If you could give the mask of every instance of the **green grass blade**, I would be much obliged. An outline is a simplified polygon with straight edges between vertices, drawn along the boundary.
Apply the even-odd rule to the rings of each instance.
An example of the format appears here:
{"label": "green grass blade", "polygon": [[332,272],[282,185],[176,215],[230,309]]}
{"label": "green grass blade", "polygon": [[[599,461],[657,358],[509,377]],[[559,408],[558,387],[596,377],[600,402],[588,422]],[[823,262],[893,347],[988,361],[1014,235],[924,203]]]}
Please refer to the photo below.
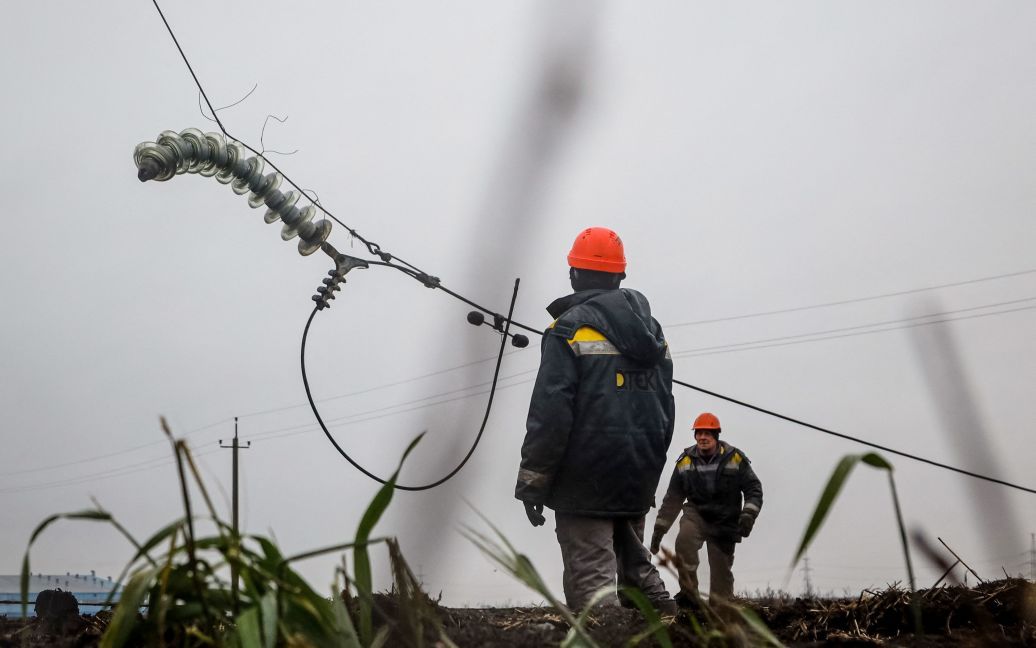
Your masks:
{"label": "green grass blade", "polygon": [[615,588],[610,586],[606,586],[593,593],[590,598],[585,604],[577,619],[581,626],[585,624],[589,616],[597,605],[606,599],[615,595]]}
{"label": "green grass blade", "polygon": [[389,637],[389,627],[386,626],[379,629],[378,633],[374,637],[369,646],[369,648],[382,648],[387,645]]}
{"label": "green grass blade", "polygon": [[738,612],[747,625],[768,644],[777,648],[783,648],[783,645],[763,621],[753,610],[738,605],[736,608]]}
{"label": "green grass blade", "polygon": [[262,629],[262,644],[264,648],[275,648],[277,636],[278,618],[277,602],[275,592],[271,590],[262,596],[259,602],[259,607],[261,615]]}
{"label": "green grass blade", "polygon": [[865,453],[859,458],[862,462],[873,467],[884,469],[890,471],[894,470],[892,464],[876,453]]}
{"label": "green grass blade", "polygon": [[23,558],[22,569],[20,576],[20,586],[21,608],[23,618],[28,617],[28,595],[30,572],[30,566],[29,553],[32,545],[39,536],[49,525],[58,520],[65,519],[80,519],[98,521],[112,521],[111,515],[105,511],[99,510],[85,510],[76,512],[51,515],[41,522],[32,533]]}
{"label": "green grass blade", "polygon": [[345,603],[341,597],[339,592],[333,592],[332,599],[332,609],[334,617],[337,631],[335,634],[338,641],[338,645],[342,648],[362,648],[360,641],[351,617]]}
{"label": "green grass blade", "polygon": [[259,610],[253,607],[246,610],[237,616],[236,623],[236,627],[238,643],[241,648],[265,648],[261,638],[260,623],[261,622]]}
{"label": "green grass blade", "polygon": [[163,528],[146,541],[143,545],[139,545],[137,552],[131,560],[126,565],[116,580],[114,585],[105,600],[104,607],[111,604],[121,585],[123,580],[132,568],[135,563],[142,557],[147,557],[148,561],[155,567],[159,566],[149,556],[149,551],[176,533],[183,527],[185,522],[182,518]]}
{"label": "green grass blade", "polygon": [[371,608],[373,589],[369,554],[367,544],[370,533],[391,502],[395,489],[395,484],[403,464],[410,453],[423,437],[424,432],[415,438],[404,451],[396,470],[374,497],[361,519],[355,538],[354,561],[355,582],[358,591],[360,606],[360,640],[366,645],[370,644],[372,631]]}
{"label": "green grass blade", "polygon": [[137,621],[138,611],[151,585],[158,570],[149,567],[136,572],[130,579],[124,590],[110,622],[99,644],[99,648],[121,648],[129,637]]}
{"label": "green grass blade", "polygon": [[476,509],[476,513],[494,531],[506,548],[496,541],[466,525],[461,533],[477,547],[488,558],[514,577],[544,597],[550,605],[554,607],[571,628],[561,646],[595,646],[593,641],[586,632],[578,618],[552,594],[533,564],[525,555],[518,553],[498,528]]}
{"label": "green grass blade", "polygon": [[792,568],[799,561],[818,532],[852,470],[861,459],[860,455],[847,455],[840,460],[823,491],[797,551],[792,562]]}
{"label": "green grass blade", "polygon": [[[658,612],[639,589],[623,586],[620,590],[622,594],[631,600],[636,606],[648,624],[648,628],[642,633],[645,638],[648,634],[653,634],[658,645],[664,648],[672,648],[672,642],[667,629]],[[636,645],[641,640],[639,639],[629,645]]]}

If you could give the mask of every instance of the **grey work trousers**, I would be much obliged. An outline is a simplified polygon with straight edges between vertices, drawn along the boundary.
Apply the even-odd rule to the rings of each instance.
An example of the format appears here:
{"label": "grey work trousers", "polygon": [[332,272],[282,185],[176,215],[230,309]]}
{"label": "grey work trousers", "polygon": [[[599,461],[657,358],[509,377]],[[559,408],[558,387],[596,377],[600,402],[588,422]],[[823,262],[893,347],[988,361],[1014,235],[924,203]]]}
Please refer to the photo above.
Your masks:
{"label": "grey work trousers", "polygon": [[611,588],[612,593],[597,605],[619,605],[619,599],[615,592],[616,580],[620,586],[630,586],[639,589],[649,601],[668,601],[669,596],[647,549],[643,544],[644,519],[589,517],[555,513],[556,532],[561,550],[564,570],[563,577],[564,591],[568,608],[577,612],[582,610],[596,592],[604,588]]}
{"label": "grey work trousers", "polygon": [[704,522],[694,509],[685,507],[680,522],[680,526],[675,545],[675,552],[684,564],[685,569],[681,571],[681,594],[687,597],[698,592],[698,581],[697,570],[700,563],[699,552],[704,543],[707,549],[710,572],[710,586],[709,591],[710,601],[720,598],[730,601],[733,597],[734,580],[732,572],[735,544],[733,540],[721,539],[711,526]]}

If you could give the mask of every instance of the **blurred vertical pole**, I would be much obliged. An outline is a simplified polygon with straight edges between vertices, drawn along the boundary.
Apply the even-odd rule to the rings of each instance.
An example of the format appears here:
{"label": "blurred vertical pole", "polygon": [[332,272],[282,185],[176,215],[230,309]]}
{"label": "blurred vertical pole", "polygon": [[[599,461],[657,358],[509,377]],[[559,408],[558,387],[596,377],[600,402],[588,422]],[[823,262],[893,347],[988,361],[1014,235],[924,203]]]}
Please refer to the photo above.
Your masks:
{"label": "blurred vertical pole", "polygon": [[[505,133],[500,150],[470,224],[456,240],[456,247],[467,252],[471,268],[464,278],[461,291],[492,304],[509,277],[522,276],[530,258],[539,258],[529,247],[539,246],[540,213],[548,198],[560,159],[569,147],[587,99],[604,5],[597,0],[584,0],[562,3],[544,0],[536,5],[529,53],[533,63],[521,97]],[[451,522],[446,508],[458,505],[472,470],[468,469],[443,490],[441,507],[430,507],[407,520],[429,538],[441,535]],[[413,560],[427,564],[439,564],[445,544],[425,542],[414,550]],[[486,340],[478,336],[466,336],[467,348],[462,357],[473,358]],[[467,440],[458,436],[442,447],[449,452],[462,452]],[[560,272],[559,283],[568,284],[567,267],[563,257],[555,261]],[[438,352],[455,358],[457,349],[443,349]],[[429,364],[442,366],[442,358],[429,359]],[[561,249],[571,241],[567,240],[554,243]],[[448,331],[457,326],[451,320]]]}
{"label": "blurred vertical pole", "polygon": [[1036,582],[1036,532],[1031,535],[1031,542],[1029,566],[1029,577],[1030,581]]}
{"label": "blurred vertical pole", "polygon": [[235,615],[237,614],[239,605],[239,585],[237,560],[239,555],[240,538],[239,525],[239,459],[238,450],[250,448],[250,441],[244,446],[239,445],[238,426],[238,417],[234,417],[234,437],[231,445],[223,445],[220,439],[220,448],[232,448],[232,527],[234,550],[234,559],[230,561],[232,588],[232,597]]}
{"label": "blurred vertical pole", "polygon": [[[913,341],[931,397],[948,441],[955,447],[961,466],[982,474],[1002,474],[1005,463],[996,460],[995,442],[980,412],[950,326],[942,324],[934,326],[913,328]],[[990,484],[976,480],[965,480],[971,491],[971,503],[980,528],[998,531],[991,535],[1000,544],[987,548],[990,554],[1003,554],[1011,549],[1006,539],[1021,537],[1020,526],[1003,490]],[[940,305],[936,302],[925,308],[934,306],[937,311]]]}

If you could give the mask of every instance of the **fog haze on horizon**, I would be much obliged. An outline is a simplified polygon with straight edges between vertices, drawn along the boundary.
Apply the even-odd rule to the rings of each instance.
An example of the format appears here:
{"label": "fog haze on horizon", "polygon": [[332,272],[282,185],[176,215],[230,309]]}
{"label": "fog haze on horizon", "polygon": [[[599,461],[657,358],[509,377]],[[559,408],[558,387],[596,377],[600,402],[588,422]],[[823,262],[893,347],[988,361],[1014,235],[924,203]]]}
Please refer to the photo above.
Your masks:
{"label": "fog haze on horizon", "polygon": [[[602,224],[622,235],[629,263],[625,286],[644,292],[667,333],[678,379],[833,430],[1031,487],[1034,438],[1036,244],[1036,6],[1022,2],[876,2],[771,4],[474,2],[346,4],[204,3],[193,0],[162,7],[216,107],[248,99],[219,113],[229,132],[258,148],[262,129],[274,163],[357,231],[478,303],[503,312],[520,276],[515,319],[536,328],[550,324],[544,306],[569,291],[565,254],[581,228]],[[226,185],[188,173],[163,183],[137,181],[132,148],[165,130],[218,129],[200,114],[197,90],[151,3],[92,4],[12,2],[0,31],[7,88],[2,166],[11,226],[0,244],[3,352],[0,573],[17,574],[31,532],[48,514],[90,508],[92,496],[141,538],[183,514],[174,469],[158,416],[190,442],[219,505],[229,518],[230,451],[218,449],[241,427],[243,531],[273,535],[288,554],[348,541],[378,486],[348,465],[323,437],[307,405],[299,370],[299,344],[314,290],[332,264],[322,252],[304,258]],[[427,431],[400,478],[410,484],[435,480],[459,462],[479,429],[499,337],[465,322],[468,306],[383,267],[351,272],[331,309],[317,314],[310,332],[307,367],[315,396],[339,443],[374,472],[387,477],[412,437]],[[561,563],[552,523],[533,529],[513,493],[539,341],[534,335],[527,350],[508,349],[485,437],[459,476],[429,493],[398,492],[376,533],[399,536],[404,553],[430,592],[452,606],[536,601],[533,593],[495,569],[458,530],[492,520],[561,592]],[[677,386],[677,425],[669,459],[694,442],[689,424],[701,410],[718,414],[726,441],[744,450],[764,484],[765,504],[751,537],[738,547],[734,569],[738,592],[781,587],[819,493],[840,457],[867,449]],[[945,540],[985,578],[1027,572],[1036,514],[1032,496],[888,454],[909,528]],[[809,553],[814,588],[839,593],[906,580],[885,474],[859,467]],[[114,530],[94,523],[60,522],[45,532],[31,550],[33,572],[118,574],[133,550]],[[314,588],[326,591],[338,559],[328,556],[299,566]],[[328,239],[345,254],[369,256],[337,223]],[[920,587],[933,584],[941,571],[913,553]],[[388,587],[387,561],[375,550],[376,587]],[[785,587],[802,591],[801,566]]]}

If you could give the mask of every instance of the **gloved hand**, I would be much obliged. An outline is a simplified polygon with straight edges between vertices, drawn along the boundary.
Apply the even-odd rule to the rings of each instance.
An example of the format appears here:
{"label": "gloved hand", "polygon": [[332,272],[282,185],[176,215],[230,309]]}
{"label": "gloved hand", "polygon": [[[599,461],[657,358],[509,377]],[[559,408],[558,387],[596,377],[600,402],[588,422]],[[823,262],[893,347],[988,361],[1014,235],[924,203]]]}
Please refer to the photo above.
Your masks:
{"label": "gloved hand", "polygon": [[525,510],[531,524],[535,527],[542,526],[545,522],[545,516],[542,514],[544,506],[543,504],[535,504],[528,502],[524,502]]}
{"label": "gloved hand", "polygon": [[659,553],[660,549],[660,545],[662,538],[663,534],[657,533],[657,531],[653,533],[650,545],[650,550],[651,554],[655,554]]}
{"label": "gloved hand", "polygon": [[750,534],[754,525],[755,517],[747,513],[741,513],[738,522],[738,531],[742,538],[748,537]]}

